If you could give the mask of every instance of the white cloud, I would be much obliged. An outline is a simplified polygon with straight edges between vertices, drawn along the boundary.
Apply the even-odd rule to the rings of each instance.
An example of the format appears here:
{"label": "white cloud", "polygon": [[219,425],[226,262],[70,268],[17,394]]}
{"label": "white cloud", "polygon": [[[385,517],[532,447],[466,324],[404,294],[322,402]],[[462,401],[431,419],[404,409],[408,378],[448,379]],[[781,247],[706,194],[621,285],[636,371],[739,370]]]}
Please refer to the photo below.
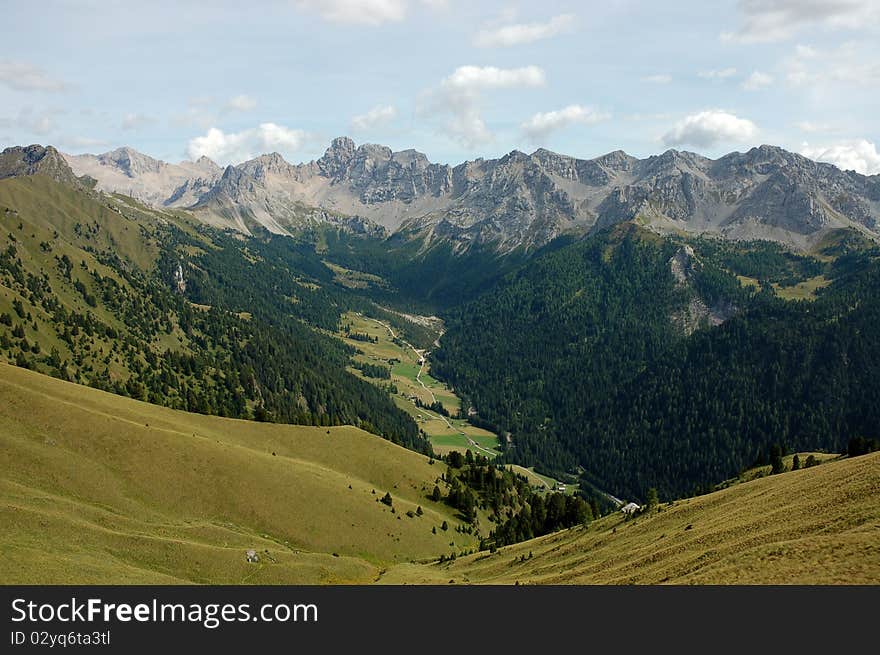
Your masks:
{"label": "white cloud", "polygon": [[489,143],[494,140],[494,135],[487,127],[478,110],[472,106],[453,115],[445,124],[445,131],[465,146],[470,147]]}
{"label": "white cloud", "polygon": [[295,4],[302,9],[315,11],[324,19],[333,22],[361,24],[377,26],[387,22],[398,22],[404,20],[408,6],[408,0],[300,0]]}
{"label": "white cloud", "polygon": [[875,144],[863,139],[859,139],[825,146],[811,146],[805,142],[800,150],[801,154],[812,159],[833,164],[842,170],[852,170],[865,175],[871,175],[880,174],[880,155]]}
{"label": "white cloud", "polygon": [[742,89],[749,91],[755,91],[763,89],[773,84],[774,80],[773,76],[760,71],[754,71],[742,84]]}
{"label": "white cloud", "polygon": [[687,144],[699,147],[710,147],[721,142],[743,143],[754,139],[758,133],[758,128],[752,121],[738,117],[730,113],[720,110],[709,110],[690,115],[678,122],[674,127],[661,138],[667,146],[679,146]]}
{"label": "white cloud", "polygon": [[121,125],[122,130],[135,130],[155,123],[156,119],[150,116],[138,113],[127,113],[123,118]]}
{"label": "white cloud", "polygon": [[703,71],[699,72],[698,76],[705,79],[726,79],[735,76],[737,73],[737,69],[732,67],[724,68],[725,69]]}
{"label": "white cloud", "polygon": [[190,139],[187,149],[187,156],[193,161],[204,155],[221,164],[239,163],[265,153],[275,151],[291,153],[300,149],[307,135],[303,130],[292,129],[272,123],[263,123],[257,127],[244,130],[237,133],[226,133],[215,127],[210,128],[205,135]]}
{"label": "white cloud", "polygon": [[562,109],[548,112],[537,113],[521,125],[521,129],[530,140],[538,141],[544,138],[552,132],[576,124],[589,125],[610,119],[610,114],[592,108],[574,104]]}
{"label": "white cloud", "polygon": [[474,38],[474,44],[479,47],[506,47],[531,43],[571,31],[575,23],[575,17],[571,14],[561,14],[545,22],[510,24],[491,29],[484,29],[478,32]]}
{"label": "white cloud", "polygon": [[389,105],[379,105],[371,109],[366,113],[353,117],[351,123],[352,129],[356,131],[364,131],[376,126],[387,124],[395,118],[397,114],[396,107]]}
{"label": "white cloud", "polygon": [[739,0],[738,7],[743,16],[743,23],[737,32],[722,34],[722,39],[748,43],[781,41],[791,38],[801,29],[815,25],[831,28],[860,29],[880,23],[880,7],[875,0]]}
{"label": "white cloud", "polygon": [[439,87],[426,92],[420,100],[418,111],[422,114],[449,116],[444,125],[444,133],[469,147],[491,142],[494,137],[482,117],[480,109],[486,92],[494,90],[535,88],[545,85],[545,75],[542,69],[536,66],[507,69],[494,67],[462,66],[441,81]]}
{"label": "white cloud", "polygon": [[503,69],[490,66],[482,67],[468,65],[459,67],[449,76],[443,80],[442,85],[446,88],[468,92],[489,89],[542,86],[545,82],[545,75],[543,70],[535,65],[512,69]]}
{"label": "white cloud", "polygon": [[0,61],[0,82],[12,89],[19,91],[32,91],[59,92],[69,90],[70,85],[49,75],[46,71],[30,63],[5,59]]}
{"label": "white cloud", "polygon": [[233,97],[227,102],[224,108],[225,111],[234,111],[245,112],[253,110],[258,105],[255,99],[247,95],[242,94]]}
{"label": "white cloud", "polygon": [[641,78],[641,81],[649,83],[658,84],[669,84],[672,80],[672,76],[668,74],[657,74],[653,75],[647,76]]}

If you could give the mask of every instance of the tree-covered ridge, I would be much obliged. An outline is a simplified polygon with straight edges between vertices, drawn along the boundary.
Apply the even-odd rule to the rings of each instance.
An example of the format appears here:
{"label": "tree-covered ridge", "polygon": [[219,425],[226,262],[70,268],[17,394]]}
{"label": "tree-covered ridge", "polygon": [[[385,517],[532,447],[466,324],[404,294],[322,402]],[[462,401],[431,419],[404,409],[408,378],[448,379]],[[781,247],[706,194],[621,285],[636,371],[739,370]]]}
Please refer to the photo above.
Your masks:
{"label": "tree-covered ridge", "polygon": [[[584,241],[537,260],[506,278],[496,288],[451,314],[441,348],[435,354],[434,370],[451,382],[496,429],[515,435],[515,451],[508,455],[520,463],[554,463],[553,470],[574,469],[576,460],[562,449],[558,437],[544,438],[560,429],[561,414],[599,398],[620,381],[637,376],[647,361],[654,359],[678,338],[669,317],[673,307],[683,304],[683,294],[675,285],[666,262],[675,250],[673,245],[613,234],[612,238]],[[527,434],[537,437],[532,441],[522,438]]]}
{"label": "tree-covered ridge", "polygon": [[[776,442],[792,449],[841,449],[852,435],[877,436],[880,414],[874,398],[880,352],[880,269],[873,250],[844,254],[835,262],[800,261],[768,247],[746,244],[739,255],[726,245],[720,258],[714,244],[694,244],[700,261],[687,285],[677,284],[670,270],[670,258],[682,244],[628,229],[617,229],[548,255],[504,279],[497,287],[451,315],[434,368],[474,404],[483,420],[512,437],[506,459],[554,472],[581,471],[585,482],[621,496],[644,498],[648,488],[656,487],[664,499],[695,492],[736,473]],[[808,276],[820,271],[836,281],[813,302],[789,302],[776,298],[768,284],[763,291],[748,291],[734,278],[732,267],[748,266],[761,276]],[[675,329],[669,317],[697,296],[708,305],[725,298],[737,307],[734,316],[717,327],[704,327],[687,337]]]}
{"label": "tree-covered ridge", "polygon": [[[437,501],[442,500],[459,511],[469,530],[477,530],[481,535],[480,550],[493,549],[577,525],[585,525],[601,514],[599,504],[594,498],[591,503],[578,495],[555,492],[543,493],[533,490],[524,476],[502,466],[497,466],[483,455],[474,455],[469,449],[464,456],[455,450],[444,457],[449,467],[442,478],[448,488],[444,496],[436,485],[430,499]],[[488,526],[488,535],[480,531],[478,510],[483,510],[492,525]]]}

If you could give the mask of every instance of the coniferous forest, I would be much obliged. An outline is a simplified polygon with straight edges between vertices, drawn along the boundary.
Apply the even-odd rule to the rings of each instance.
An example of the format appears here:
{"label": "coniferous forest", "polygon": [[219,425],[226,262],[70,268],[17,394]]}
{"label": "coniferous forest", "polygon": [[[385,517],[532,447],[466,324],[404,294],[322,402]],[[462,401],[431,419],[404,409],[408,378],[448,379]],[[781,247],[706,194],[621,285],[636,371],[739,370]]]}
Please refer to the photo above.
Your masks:
{"label": "coniferous forest", "polygon": [[[643,498],[652,486],[666,499],[699,492],[753,464],[776,445],[788,450],[843,450],[852,435],[877,438],[880,415],[874,392],[880,369],[880,276],[876,250],[845,253],[830,264],[790,255],[772,244],[733,247],[714,241],[695,241],[696,266],[687,284],[676,284],[669,262],[681,244],[632,231],[617,230],[564,248],[509,276],[488,293],[451,313],[434,369],[468,398],[487,425],[512,436],[505,460],[535,466],[557,476],[578,471],[584,482],[623,497]],[[811,302],[778,298],[770,285],[777,281],[793,282],[821,272],[835,281]],[[698,297],[708,308],[721,307],[731,316],[715,327],[705,319],[689,334],[676,319]],[[732,274],[754,274],[762,283],[750,292]]]}

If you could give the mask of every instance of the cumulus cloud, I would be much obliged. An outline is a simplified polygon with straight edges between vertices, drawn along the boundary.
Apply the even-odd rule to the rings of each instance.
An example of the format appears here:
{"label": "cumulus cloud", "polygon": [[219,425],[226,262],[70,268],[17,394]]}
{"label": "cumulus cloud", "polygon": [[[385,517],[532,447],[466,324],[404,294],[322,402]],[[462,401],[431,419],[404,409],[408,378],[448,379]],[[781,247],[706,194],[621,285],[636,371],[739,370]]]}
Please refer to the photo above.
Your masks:
{"label": "cumulus cloud", "polygon": [[60,92],[70,90],[70,85],[50,75],[42,69],[27,62],[4,59],[0,61],[0,83],[14,90],[25,91]]}
{"label": "cumulus cloud", "polygon": [[755,91],[763,89],[773,84],[774,80],[773,76],[760,71],[754,71],[742,84],[742,89],[749,91]]}
{"label": "cumulus cloud", "polygon": [[536,66],[506,69],[489,66],[481,67],[468,65],[459,67],[451,74],[442,80],[440,86],[425,93],[420,100],[419,113],[424,114],[444,115],[448,117],[444,126],[445,132],[468,147],[491,142],[494,136],[483,120],[480,108],[487,91],[505,89],[525,89],[543,86],[545,82],[545,75],[542,69]]}
{"label": "cumulus cloud", "polygon": [[405,17],[409,3],[405,0],[300,0],[295,4],[302,9],[316,11],[323,19],[333,22],[361,24],[376,26],[388,22],[401,22]]}
{"label": "cumulus cloud", "polygon": [[656,74],[654,75],[646,76],[641,78],[641,81],[654,84],[669,84],[672,80],[672,76],[668,74]]}
{"label": "cumulus cloud", "polygon": [[299,150],[302,146],[307,135],[303,130],[292,129],[272,123],[263,123],[258,126],[235,133],[227,133],[215,127],[210,128],[205,135],[190,139],[187,149],[187,156],[193,161],[204,155],[221,164],[239,163],[267,152],[278,151],[289,153]]}
{"label": "cumulus cloud", "polygon": [[674,127],[661,138],[667,146],[693,145],[699,147],[710,147],[722,142],[744,143],[754,139],[758,133],[758,128],[752,121],[738,117],[730,113],[720,110],[709,110],[690,115],[678,122]]}
{"label": "cumulus cloud", "polygon": [[527,137],[533,141],[540,141],[552,132],[576,124],[589,125],[610,119],[610,114],[598,110],[594,108],[574,104],[559,110],[534,114],[530,119],[521,124],[521,128]]}
{"label": "cumulus cloud", "polygon": [[353,117],[351,123],[352,129],[356,131],[364,131],[377,126],[386,124],[393,120],[397,115],[397,111],[395,107],[390,105],[380,105],[374,107],[367,112]]}
{"label": "cumulus cloud", "polygon": [[489,29],[484,29],[478,32],[474,38],[474,44],[479,47],[506,47],[531,43],[569,32],[574,28],[575,18],[573,14],[560,14],[545,22],[511,24]]}
{"label": "cumulus cloud", "polygon": [[864,139],[860,139],[823,146],[811,146],[805,142],[800,150],[801,154],[814,160],[833,164],[842,170],[852,170],[865,175],[871,175],[880,174],[880,155],[875,144]]}
{"label": "cumulus cloud", "polygon": [[150,116],[138,113],[128,113],[122,118],[121,127],[124,130],[135,130],[156,123],[156,119]]}
{"label": "cumulus cloud", "polygon": [[246,112],[252,110],[258,105],[255,99],[247,95],[242,94],[232,97],[225,105],[223,110],[230,111]]}
{"label": "cumulus cloud", "polygon": [[732,67],[722,69],[702,71],[698,73],[698,76],[705,79],[726,79],[735,76],[737,73],[737,69]]}
{"label": "cumulus cloud", "polygon": [[742,24],[736,32],[722,34],[722,39],[748,43],[781,41],[791,38],[801,29],[815,25],[833,28],[859,29],[880,23],[880,8],[875,0],[740,0],[738,4],[739,10],[742,15]]}

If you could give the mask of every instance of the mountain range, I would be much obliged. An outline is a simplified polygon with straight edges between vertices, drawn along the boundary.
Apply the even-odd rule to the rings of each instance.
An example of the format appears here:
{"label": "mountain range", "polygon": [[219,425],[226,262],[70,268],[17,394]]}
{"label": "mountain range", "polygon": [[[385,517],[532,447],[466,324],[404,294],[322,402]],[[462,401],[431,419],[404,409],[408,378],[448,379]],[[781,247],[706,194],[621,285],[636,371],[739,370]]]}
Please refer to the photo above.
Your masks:
{"label": "mountain range", "polygon": [[[296,167],[271,154],[223,170],[207,160],[173,166],[125,149],[84,160],[91,168],[74,170],[53,146],[11,147],[0,153],[0,419],[0,455],[15,478],[2,489],[8,574],[23,582],[68,580],[238,582],[258,571],[264,582],[469,581],[747,581],[719,573],[718,562],[791,543],[803,568],[778,575],[775,558],[755,578],[764,581],[875,581],[873,519],[877,460],[842,461],[880,448],[876,381],[880,376],[880,249],[876,241],[877,178],[861,177],[767,146],[713,161],[676,151],[642,161],[618,152],[587,162],[541,151],[445,168],[416,155],[338,140],[321,160]],[[808,253],[749,237],[755,230],[809,248]],[[624,499],[646,503],[638,517],[611,510]],[[611,566],[624,552],[649,564]],[[153,208],[128,196],[153,189]],[[113,179],[130,181],[119,193],[103,193]],[[828,524],[841,525],[840,541],[828,542]],[[702,229],[734,238],[699,238]]]}
{"label": "mountain range", "polygon": [[689,152],[672,150],[640,160],[619,150],[593,159],[580,159],[540,149],[528,155],[517,150],[497,159],[478,159],[452,166],[430,162],[425,155],[412,149],[394,152],[388,147],[371,144],[356,145],[349,137],[336,137],[321,158],[307,163],[291,164],[276,152],[222,169],[206,157],[171,165],[124,147],[101,155],[62,155],[76,175],[97,179],[97,189],[131,195],[154,206],[188,208],[204,222],[249,233],[259,228],[282,235],[306,224],[326,222],[352,226],[358,231],[394,233],[408,239],[449,242],[458,253],[480,245],[502,253],[533,250],[568,232],[587,233],[621,222],[634,221],[664,233],[714,234],[733,239],[770,239],[802,250],[812,247],[834,228],[851,227],[870,237],[880,236],[880,175],[866,176],[766,145],[712,159]]}

